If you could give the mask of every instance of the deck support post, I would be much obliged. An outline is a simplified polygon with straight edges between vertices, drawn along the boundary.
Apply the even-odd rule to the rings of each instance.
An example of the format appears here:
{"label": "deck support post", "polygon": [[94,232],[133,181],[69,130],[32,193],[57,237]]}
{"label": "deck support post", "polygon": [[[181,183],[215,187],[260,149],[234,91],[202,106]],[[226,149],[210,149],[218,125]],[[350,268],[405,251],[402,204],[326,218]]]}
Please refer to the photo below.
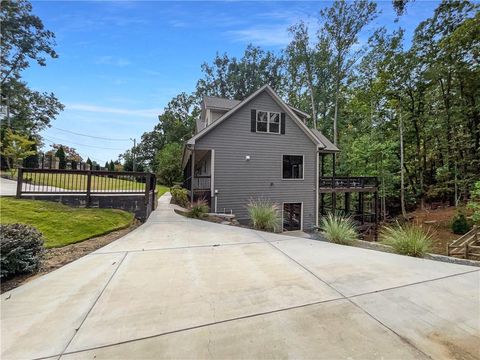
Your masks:
{"label": "deck support post", "polygon": [[364,222],[364,194],[363,192],[359,192],[359,201],[358,205],[359,213],[361,216],[361,223],[363,226]]}
{"label": "deck support post", "polygon": [[345,212],[347,216],[350,212],[350,199],[351,193],[347,193],[349,192],[345,193],[345,200],[344,198],[345,206]]}
{"label": "deck support post", "polygon": [[325,198],[324,200],[325,193],[320,193],[320,213],[322,216],[325,214],[324,203]]}

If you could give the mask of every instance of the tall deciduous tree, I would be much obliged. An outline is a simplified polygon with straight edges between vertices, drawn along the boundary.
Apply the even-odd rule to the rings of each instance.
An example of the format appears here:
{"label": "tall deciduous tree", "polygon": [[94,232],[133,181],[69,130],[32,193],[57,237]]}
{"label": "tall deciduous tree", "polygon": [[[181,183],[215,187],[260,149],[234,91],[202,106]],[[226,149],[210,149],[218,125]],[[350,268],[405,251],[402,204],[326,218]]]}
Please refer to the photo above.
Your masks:
{"label": "tall deciduous tree", "polygon": [[277,91],[282,92],[282,81],[283,59],[272,52],[264,50],[249,44],[246,49],[242,58],[230,57],[226,54],[221,55],[217,55],[211,64],[205,63],[201,66],[204,77],[197,82],[197,96],[209,95],[241,100],[245,98],[263,85],[268,84]]}
{"label": "tall deciduous tree", "polygon": [[40,18],[32,13],[32,6],[27,0],[3,0],[0,9],[0,18],[2,29],[0,76],[2,99],[2,105],[9,107],[9,118],[2,124],[29,135],[36,134],[48,125],[64,107],[53,94],[43,93],[29,89],[26,83],[21,80],[21,73],[33,62],[45,67],[47,58],[57,58],[58,56],[54,49],[55,43],[55,38],[53,33],[45,28]]}
{"label": "tall deciduous tree", "polygon": [[362,30],[376,15],[376,3],[366,0],[356,0],[352,2],[348,2],[344,0],[336,0],[331,7],[320,10],[320,17],[323,23],[319,33],[326,38],[331,48],[333,59],[333,64],[335,87],[335,97],[333,127],[333,141],[336,145],[338,141],[338,128],[339,106],[343,82],[352,74],[353,67],[360,57],[363,49],[358,49],[359,35]]}

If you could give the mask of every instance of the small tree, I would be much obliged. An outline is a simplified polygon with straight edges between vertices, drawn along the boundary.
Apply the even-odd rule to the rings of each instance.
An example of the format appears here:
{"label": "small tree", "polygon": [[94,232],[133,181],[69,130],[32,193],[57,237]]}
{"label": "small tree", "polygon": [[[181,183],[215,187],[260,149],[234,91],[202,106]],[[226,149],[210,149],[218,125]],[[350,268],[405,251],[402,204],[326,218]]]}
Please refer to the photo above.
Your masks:
{"label": "small tree", "polygon": [[16,172],[16,168],[22,164],[23,160],[37,153],[32,148],[36,142],[20,134],[15,133],[9,129],[6,132],[3,142],[1,144],[1,154],[5,157],[8,167],[11,172],[12,176],[14,176]]}
{"label": "small tree", "polygon": [[474,188],[471,193],[471,197],[470,200],[467,205],[467,208],[473,211],[472,218],[474,224],[479,225],[480,225],[480,181],[477,181],[474,186]]}
{"label": "small tree", "polygon": [[87,158],[86,164],[88,164],[90,168],[90,170],[93,170],[93,164],[90,158]]}
{"label": "small tree", "polygon": [[170,143],[165,146],[155,157],[156,163],[157,175],[161,183],[168,186],[172,186],[176,182],[181,181],[182,177],[182,168],[181,164],[182,152],[182,145],[177,143]]}
{"label": "small tree", "polygon": [[55,155],[59,160],[59,169],[66,169],[66,155],[63,146],[60,146],[56,152]]}
{"label": "small tree", "polygon": [[115,165],[113,161],[111,160],[108,167],[109,171],[115,171]]}

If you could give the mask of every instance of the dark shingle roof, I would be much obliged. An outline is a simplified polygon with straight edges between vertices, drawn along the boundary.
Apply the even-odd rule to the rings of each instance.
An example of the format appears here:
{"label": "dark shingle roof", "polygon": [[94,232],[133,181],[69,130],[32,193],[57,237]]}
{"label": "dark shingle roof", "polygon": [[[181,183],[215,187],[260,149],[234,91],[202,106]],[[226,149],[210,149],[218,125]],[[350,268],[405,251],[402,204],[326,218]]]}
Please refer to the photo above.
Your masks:
{"label": "dark shingle roof", "polygon": [[213,108],[229,110],[241,102],[242,101],[222,98],[218,97],[210,96],[204,96],[204,98],[203,98],[206,108]]}
{"label": "dark shingle roof", "polygon": [[316,129],[310,129],[310,130],[314,135],[321,143],[325,145],[325,148],[321,149],[325,151],[338,152],[340,151],[329,139],[319,131]]}

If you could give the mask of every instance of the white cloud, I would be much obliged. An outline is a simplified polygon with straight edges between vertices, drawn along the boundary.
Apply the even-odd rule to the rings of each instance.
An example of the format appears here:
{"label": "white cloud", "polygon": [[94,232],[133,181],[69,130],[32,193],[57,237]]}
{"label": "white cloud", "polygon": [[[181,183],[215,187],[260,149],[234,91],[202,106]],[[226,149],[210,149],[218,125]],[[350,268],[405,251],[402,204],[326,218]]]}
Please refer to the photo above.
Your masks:
{"label": "white cloud", "polygon": [[251,43],[255,45],[274,46],[284,46],[288,44],[290,40],[290,37],[287,30],[287,26],[283,25],[277,25],[252,27],[240,30],[235,30],[229,31],[226,33],[236,41]]}
{"label": "white cloud", "polygon": [[95,62],[96,64],[107,65],[111,65],[120,67],[124,67],[130,65],[131,61],[125,58],[120,57],[108,56],[101,56],[97,58],[96,58]]}
{"label": "white cloud", "polygon": [[164,111],[158,108],[144,109],[131,109],[111,107],[100,106],[89,104],[67,104],[66,107],[67,110],[75,110],[87,112],[98,113],[110,114],[142,117],[155,118]]}

